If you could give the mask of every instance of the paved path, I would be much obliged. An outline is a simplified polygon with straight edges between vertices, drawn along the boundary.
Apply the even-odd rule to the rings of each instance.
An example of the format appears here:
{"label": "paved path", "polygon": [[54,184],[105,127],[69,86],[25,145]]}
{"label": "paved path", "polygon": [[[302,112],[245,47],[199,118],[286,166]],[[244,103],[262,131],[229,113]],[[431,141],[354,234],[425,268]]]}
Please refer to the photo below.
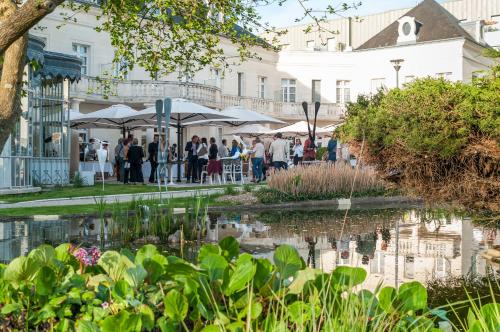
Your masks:
{"label": "paved path", "polygon": [[[141,199],[145,200],[150,199],[160,199],[160,193],[156,192],[151,192],[147,193],[140,193],[116,195],[110,195],[94,197],[92,196],[65,198],[60,198],[28,201],[13,203],[0,203],[0,209],[38,207],[59,206],[88,205],[95,204],[97,200],[103,199],[107,203],[114,203],[116,202],[123,203]],[[191,189],[167,192],[161,192],[161,198],[177,198],[199,196],[204,196],[224,193],[224,188],[216,188],[204,189]]]}

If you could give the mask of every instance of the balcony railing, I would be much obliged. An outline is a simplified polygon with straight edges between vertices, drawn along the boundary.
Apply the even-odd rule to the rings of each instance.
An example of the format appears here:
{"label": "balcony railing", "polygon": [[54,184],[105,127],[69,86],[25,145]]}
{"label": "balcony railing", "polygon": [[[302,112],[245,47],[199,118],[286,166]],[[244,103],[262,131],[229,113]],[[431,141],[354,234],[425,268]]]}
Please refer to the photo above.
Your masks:
{"label": "balcony railing", "polygon": [[[79,82],[71,85],[71,97],[76,98],[99,100],[106,100],[112,103],[133,103],[137,104],[154,103],[158,98],[173,97],[185,98],[209,107],[221,109],[232,106],[241,106],[265,114],[285,120],[304,120],[304,115],[301,104],[297,102],[292,103],[252,97],[244,97],[222,94],[220,88],[209,84],[187,83],[183,82],[167,81],[134,80],[126,81],[113,80],[107,87],[96,78],[84,76]],[[344,113],[343,108],[337,104],[331,103],[323,103],[318,116],[319,120],[331,121],[340,119]]]}
{"label": "balcony railing", "polygon": [[[265,99],[250,97],[245,97],[226,95],[221,95],[221,103],[222,107],[237,106],[242,106],[249,109],[275,117],[288,120],[304,120],[305,118],[301,103],[295,102],[294,103],[288,102],[274,101],[269,99]],[[337,120],[344,116],[344,112],[343,107],[333,103],[323,103],[318,114],[318,120]],[[313,106],[310,102],[309,106],[310,114],[313,114]]]}
{"label": "balcony railing", "polygon": [[112,80],[109,85],[104,84],[94,77],[83,77],[78,83],[71,85],[71,97],[80,98],[91,98],[107,100],[118,103],[153,103],[156,99],[168,96],[173,98],[177,97],[191,100],[210,107],[218,107],[218,101],[220,94],[220,89],[216,87],[202,84],[170,81],[132,80],[126,81]]}

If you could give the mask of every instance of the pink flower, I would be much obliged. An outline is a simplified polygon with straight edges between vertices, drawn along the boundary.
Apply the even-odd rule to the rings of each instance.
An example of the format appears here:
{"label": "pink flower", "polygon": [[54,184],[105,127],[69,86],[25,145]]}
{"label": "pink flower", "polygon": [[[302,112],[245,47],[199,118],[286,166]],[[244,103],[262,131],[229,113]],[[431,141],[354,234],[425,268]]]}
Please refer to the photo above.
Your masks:
{"label": "pink flower", "polygon": [[109,308],[109,303],[107,302],[103,302],[101,305],[102,308],[105,309]]}
{"label": "pink flower", "polygon": [[100,250],[96,247],[92,247],[88,249],[88,250],[84,248],[79,248],[74,251],[73,250],[73,255],[82,265],[87,266],[91,266],[96,265],[101,255],[101,254]]}

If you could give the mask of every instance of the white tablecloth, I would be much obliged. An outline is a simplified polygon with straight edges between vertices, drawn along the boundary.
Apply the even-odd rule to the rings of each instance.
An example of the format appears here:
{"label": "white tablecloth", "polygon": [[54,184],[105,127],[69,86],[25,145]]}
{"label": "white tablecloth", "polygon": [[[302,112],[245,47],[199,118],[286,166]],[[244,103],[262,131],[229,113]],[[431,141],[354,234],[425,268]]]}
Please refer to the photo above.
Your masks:
{"label": "white tablecloth", "polygon": [[[94,162],[80,162],[79,167],[79,171],[86,171],[101,172],[100,167],[98,162]],[[104,172],[109,174],[111,177],[113,174],[113,166],[110,162],[106,162],[104,166]]]}
{"label": "white tablecloth", "polygon": [[[145,179],[149,178],[151,170],[151,165],[149,161],[145,161],[142,166],[143,175]],[[174,180],[177,178],[177,164],[169,164],[167,167],[167,173],[168,171],[168,170],[171,166],[172,176]],[[183,177],[184,173],[184,164],[181,164],[181,174]]]}

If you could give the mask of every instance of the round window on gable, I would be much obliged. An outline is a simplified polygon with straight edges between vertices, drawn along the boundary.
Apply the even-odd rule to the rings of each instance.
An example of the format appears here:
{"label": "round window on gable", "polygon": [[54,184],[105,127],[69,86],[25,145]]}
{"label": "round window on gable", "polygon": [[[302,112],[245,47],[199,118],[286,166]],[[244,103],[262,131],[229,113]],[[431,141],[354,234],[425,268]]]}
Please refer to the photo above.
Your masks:
{"label": "round window on gable", "polygon": [[405,22],[403,25],[402,29],[405,36],[408,36],[411,32],[412,28],[409,22]]}

